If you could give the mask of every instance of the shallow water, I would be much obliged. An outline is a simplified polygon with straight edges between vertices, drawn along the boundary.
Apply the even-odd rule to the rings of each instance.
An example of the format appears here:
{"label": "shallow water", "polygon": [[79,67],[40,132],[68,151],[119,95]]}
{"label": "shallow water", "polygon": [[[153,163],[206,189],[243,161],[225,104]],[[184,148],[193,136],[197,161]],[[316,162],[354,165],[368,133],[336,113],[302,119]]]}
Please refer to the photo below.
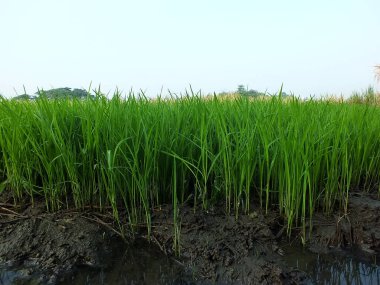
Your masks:
{"label": "shallow water", "polygon": [[28,269],[23,269],[11,270],[5,267],[0,267],[0,285],[12,284],[13,285],[40,285],[40,284],[38,276],[34,276],[30,273]]}
{"label": "shallow water", "polygon": [[299,247],[292,247],[288,246],[284,248],[286,254],[284,257],[287,266],[291,266],[307,273],[310,279],[307,284],[322,284],[326,285],[345,284],[357,284],[380,285],[380,265],[375,255],[371,257],[365,256],[358,250],[352,249],[354,250],[337,251],[331,254],[315,254]]}
{"label": "shallow water", "polygon": [[[81,268],[69,278],[65,281],[58,284],[63,285],[75,285],[92,284],[96,285],[111,284],[115,285],[124,284],[207,284],[196,280],[189,273],[185,273],[184,267],[176,261],[165,256],[155,247],[150,245],[145,242],[140,242],[132,247],[122,251],[118,257],[114,259],[112,268],[96,269],[91,269],[87,267]],[[344,284],[357,284],[380,285],[380,267],[376,260],[376,255],[372,258],[364,257],[357,251],[337,251],[336,253],[327,255],[319,254],[314,254],[299,247],[284,246],[285,254],[283,258],[286,265],[298,269],[307,273],[309,277],[307,284],[323,284],[327,285]],[[0,285],[5,284],[12,284],[16,285],[27,284],[39,284],[38,277],[29,274],[31,271],[25,268],[20,271],[10,270],[0,267]]]}

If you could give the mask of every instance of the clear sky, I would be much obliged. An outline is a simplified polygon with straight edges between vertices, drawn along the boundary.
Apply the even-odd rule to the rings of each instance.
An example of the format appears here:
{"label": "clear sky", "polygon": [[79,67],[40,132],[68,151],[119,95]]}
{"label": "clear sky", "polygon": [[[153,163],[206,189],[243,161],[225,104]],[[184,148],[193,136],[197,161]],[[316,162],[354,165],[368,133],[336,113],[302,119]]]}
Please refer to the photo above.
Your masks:
{"label": "clear sky", "polygon": [[233,1],[209,0],[176,1],[172,0],[145,0],[133,1],[111,0],[0,0],[0,93],[8,97],[23,92],[24,84],[28,93],[34,93],[39,88],[48,89],[62,87],[88,88],[91,81],[94,86],[101,85],[104,92],[112,91],[116,86],[125,91],[130,89],[147,91],[148,96],[155,96],[162,88],[178,92],[183,91],[191,84],[195,90],[201,89],[204,93],[235,90],[238,84],[243,84],[254,90],[274,92],[284,83],[284,90],[302,96],[326,94],[349,94],[355,90],[361,90],[375,83],[373,66],[380,63],[380,0],[327,0],[311,1],[303,0],[273,1],[237,0]]}

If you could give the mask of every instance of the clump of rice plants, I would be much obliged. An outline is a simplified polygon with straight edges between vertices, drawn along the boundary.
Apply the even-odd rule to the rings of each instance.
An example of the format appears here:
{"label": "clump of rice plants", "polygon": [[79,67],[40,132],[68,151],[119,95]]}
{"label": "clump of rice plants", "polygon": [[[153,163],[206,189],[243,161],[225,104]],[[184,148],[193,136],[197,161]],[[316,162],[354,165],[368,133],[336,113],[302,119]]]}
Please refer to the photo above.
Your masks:
{"label": "clump of rice plants", "polygon": [[289,231],[295,226],[302,226],[306,234],[306,224],[318,208],[329,214],[338,207],[343,213],[347,212],[348,195],[350,190],[360,185],[367,192],[380,180],[380,109],[372,105],[362,105],[315,100],[304,101],[294,98],[283,100],[280,95],[264,100],[252,100],[242,97],[227,100],[216,97],[205,99],[199,94],[187,94],[179,98],[151,100],[139,94],[130,93],[125,99],[118,91],[110,100],[99,92],[91,101],[68,98],[57,100],[42,98],[31,101],[0,100],[0,191],[12,191],[16,203],[26,197],[44,197],[47,210],[52,211],[73,205],[78,208],[95,205],[101,208],[111,205],[116,220],[121,207],[126,210],[131,228],[142,222],[150,229],[152,208],[165,203],[172,203],[174,208],[175,234],[177,241],[180,233],[178,205],[191,200],[195,210],[223,203],[227,213],[234,213],[238,219],[240,213],[248,213],[258,206],[265,210],[277,208],[287,222]]}

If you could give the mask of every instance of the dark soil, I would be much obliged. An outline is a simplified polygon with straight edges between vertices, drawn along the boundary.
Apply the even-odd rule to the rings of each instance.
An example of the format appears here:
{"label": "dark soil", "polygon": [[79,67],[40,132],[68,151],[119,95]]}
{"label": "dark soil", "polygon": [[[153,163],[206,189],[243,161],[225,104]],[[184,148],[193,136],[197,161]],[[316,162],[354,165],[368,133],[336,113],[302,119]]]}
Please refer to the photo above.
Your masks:
{"label": "dark soil", "polygon": [[[47,283],[54,284],[63,276],[69,274],[78,266],[87,266],[95,268],[108,267],[113,250],[117,250],[117,246],[124,246],[119,237],[112,231],[91,219],[89,214],[74,212],[61,213],[40,215],[26,216],[25,213],[12,219],[4,218],[0,221],[0,261],[16,268],[23,268],[24,279],[36,279],[37,274],[38,280],[43,284]],[[1,213],[8,212],[2,207]]]}
{"label": "dark soil", "polygon": [[364,253],[372,255],[380,253],[380,201],[377,194],[354,193],[349,197],[348,213],[337,213],[332,216],[325,216],[320,214],[316,214],[313,221],[313,228],[308,240],[308,249],[317,253],[327,252],[331,249],[352,247],[357,245]]}
{"label": "dark soil", "polygon": [[[261,213],[254,211],[249,215],[241,215],[235,220],[235,216],[227,215],[222,211],[218,210],[208,211],[195,211],[188,207],[182,207],[181,212],[181,224],[180,247],[181,261],[200,278],[219,283],[248,284],[298,284],[306,277],[300,272],[292,270],[281,264],[281,257],[284,253],[276,241],[276,235],[280,226],[277,215],[270,214],[265,216]],[[176,253],[173,248],[173,215],[170,206],[155,212],[152,219],[156,225],[152,231],[153,239],[165,253],[172,255]]]}
{"label": "dark soil", "polygon": [[[254,207],[249,215],[240,215],[236,220],[234,215],[228,215],[223,211],[223,207],[217,207],[208,211],[196,210],[188,206],[181,207],[179,218],[181,222],[180,235],[179,258],[173,247],[174,228],[173,223],[173,210],[169,205],[153,211],[152,220],[152,230],[150,241],[173,260],[188,274],[192,276],[192,282],[203,281],[220,284],[303,284],[307,279],[306,274],[296,269],[288,267],[282,257],[287,254],[282,247],[284,240],[299,243],[301,234],[294,230],[291,239],[287,238],[283,220],[273,211],[265,215]],[[106,211],[101,214],[95,209],[86,209],[81,211],[69,210],[52,213],[45,213],[43,204],[36,203],[34,207],[26,205],[17,209],[3,196],[0,205],[0,264],[15,268],[22,268],[22,275],[26,285],[29,279],[37,280],[42,284],[59,284],[64,280],[70,279],[77,270],[84,267],[107,270],[113,264],[113,257],[126,247],[125,242],[132,244],[135,239],[147,238],[146,229],[141,226],[138,233],[133,236],[127,233],[122,239],[112,219],[112,215]],[[373,255],[380,253],[380,201],[376,196],[368,194],[353,194],[350,198],[348,214],[344,215],[338,213],[331,217],[315,214],[312,231],[308,238],[306,246],[313,252],[327,252],[341,248],[358,245],[365,254]]]}

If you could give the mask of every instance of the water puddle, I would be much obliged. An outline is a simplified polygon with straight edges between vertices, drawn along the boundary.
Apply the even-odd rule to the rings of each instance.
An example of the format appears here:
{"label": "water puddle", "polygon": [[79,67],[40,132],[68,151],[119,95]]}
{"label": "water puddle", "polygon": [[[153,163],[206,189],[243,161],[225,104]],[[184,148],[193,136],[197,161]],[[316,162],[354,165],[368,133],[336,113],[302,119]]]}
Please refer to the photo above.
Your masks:
{"label": "water puddle", "polygon": [[31,271],[28,269],[20,269],[10,270],[9,268],[5,267],[0,267],[0,285],[6,285],[10,284],[15,285],[40,285],[41,283],[38,276],[31,274]]}
{"label": "water puddle", "polygon": [[310,278],[307,284],[322,284],[327,285],[346,284],[354,285],[356,284],[380,285],[380,265],[375,255],[370,258],[365,256],[358,250],[342,251],[338,251],[333,254],[315,254],[299,247],[292,247],[288,246],[283,248],[286,253],[284,257],[287,266],[291,266],[307,273]]}

